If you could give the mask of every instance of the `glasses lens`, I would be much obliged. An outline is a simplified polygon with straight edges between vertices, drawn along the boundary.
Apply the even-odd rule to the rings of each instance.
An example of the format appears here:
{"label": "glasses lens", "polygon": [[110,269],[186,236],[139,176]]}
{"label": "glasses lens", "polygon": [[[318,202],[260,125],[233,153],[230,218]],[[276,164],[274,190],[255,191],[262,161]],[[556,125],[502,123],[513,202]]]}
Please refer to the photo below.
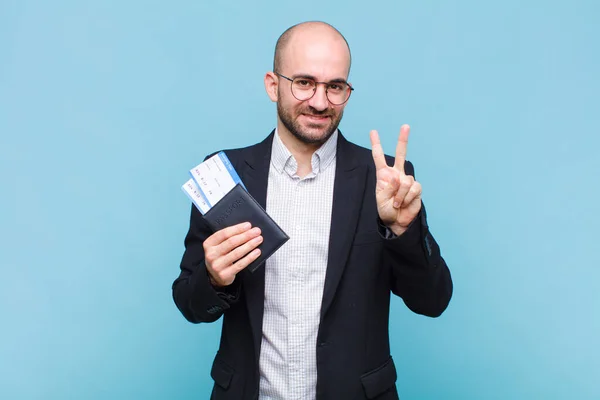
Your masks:
{"label": "glasses lens", "polygon": [[[315,81],[309,78],[296,78],[292,81],[291,90],[292,88],[292,93],[296,99],[303,101],[312,98],[316,91],[316,87],[317,85]],[[344,82],[335,82],[326,84],[326,91],[329,102],[334,105],[340,105],[346,102],[351,94],[350,86]]]}
{"label": "glasses lens", "polygon": [[348,84],[341,82],[333,83],[328,84],[327,89],[327,97],[331,103],[337,105],[342,104],[347,101],[350,93],[350,89]]}
{"label": "glasses lens", "polygon": [[292,83],[292,93],[297,99],[302,101],[310,98],[314,95],[316,86],[315,82],[313,80],[305,78],[295,78]]}

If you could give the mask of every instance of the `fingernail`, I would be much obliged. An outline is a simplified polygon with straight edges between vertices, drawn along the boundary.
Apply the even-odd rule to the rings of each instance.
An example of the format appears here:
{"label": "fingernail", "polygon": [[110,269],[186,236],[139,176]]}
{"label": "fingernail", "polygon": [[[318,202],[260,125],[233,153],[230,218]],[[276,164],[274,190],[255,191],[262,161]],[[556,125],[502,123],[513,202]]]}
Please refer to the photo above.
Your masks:
{"label": "fingernail", "polygon": [[397,201],[393,203],[394,208],[398,208],[399,207],[399,203]]}
{"label": "fingernail", "polygon": [[250,229],[251,225],[251,223],[247,222],[243,224],[243,229]]}

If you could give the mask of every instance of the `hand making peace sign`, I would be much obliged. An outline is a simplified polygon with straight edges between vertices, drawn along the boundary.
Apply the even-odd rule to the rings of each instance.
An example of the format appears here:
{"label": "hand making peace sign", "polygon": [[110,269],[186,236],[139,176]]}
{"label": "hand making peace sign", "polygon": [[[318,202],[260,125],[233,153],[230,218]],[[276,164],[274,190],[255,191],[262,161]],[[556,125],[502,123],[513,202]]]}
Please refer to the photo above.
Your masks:
{"label": "hand making peace sign", "polygon": [[421,208],[421,202],[422,186],[410,175],[406,175],[404,169],[410,127],[404,124],[400,130],[396,152],[394,167],[388,167],[377,131],[371,131],[370,135],[373,157],[376,169],[376,197],[377,207],[380,218],[395,234],[400,235],[406,231],[409,225],[418,214]]}

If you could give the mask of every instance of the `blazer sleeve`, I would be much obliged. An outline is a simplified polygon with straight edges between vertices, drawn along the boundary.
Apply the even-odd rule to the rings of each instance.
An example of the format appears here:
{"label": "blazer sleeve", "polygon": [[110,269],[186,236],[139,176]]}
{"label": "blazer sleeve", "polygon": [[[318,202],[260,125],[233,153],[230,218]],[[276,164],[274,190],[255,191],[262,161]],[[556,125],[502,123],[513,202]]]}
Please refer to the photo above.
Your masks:
{"label": "blazer sleeve", "polygon": [[[438,317],[444,312],[450,301],[453,291],[453,284],[449,268],[441,255],[440,248],[429,229],[425,207],[422,203],[421,211],[401,236],[390,235],[385,226],[379,221],[380,231],[385,238],[384,245],[384,262],[391,263],[392,279],[392,292],[401,297],[409,309],[416,313],[432,317]],[[405,169],[409,174],[414,176],[414,168],[408,161]]]}
{"label": "blazer sleeve", "polygon": [[180,274],[171,287],[175,304],[187,320],[194,323],[217,321],[225,311],[231,307],[239,298],[241,287],[239,280],[235,280],[233,284],[225,288],[217,290],[212,286],[204,261],[204,252],[203,243],[213,232],[197,209],[192,205],[190,221],[190,226],[184,241],[185,250],[180,265]]}

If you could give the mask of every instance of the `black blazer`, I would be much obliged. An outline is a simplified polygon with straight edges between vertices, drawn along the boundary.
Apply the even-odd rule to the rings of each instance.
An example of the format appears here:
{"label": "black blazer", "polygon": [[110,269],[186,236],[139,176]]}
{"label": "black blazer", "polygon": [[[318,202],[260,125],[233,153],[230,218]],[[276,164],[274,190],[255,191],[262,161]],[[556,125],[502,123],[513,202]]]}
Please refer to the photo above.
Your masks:
{"label": "black blazer", "polygon": [[[428,228],[424,206],[405,234],[393,239],[386,239],[376,209],[375,191],[376,175],[371,151],[348,142],[340,133],[338,139],[329,252],[317,344],[317,398],[329,400],[374,399],[397,399],[396,370],[390,352],[388,329],[390,300],[390,293],[398,295],[413,312],[436,318],[446,309],[452,295],[453,287],[450,273]],[[173,297],[178,308],[188,321],[195,323],[216,321],[223,315],[221,340],[211,371],[215,383],[211,399],[257,399],[259,383],[259,360],[262,330],[265,281],[264,265],[254,273],[242,271],[228,290],[219,293],[211,286],[204,263],[203,242],[212,232],[198,211],[192,206],[190,227],[185,239],[185,251],[180,265],[181,273],[173,284]],[[225,151],[250,193],[265,208],[273,131],[263,142],[249,147]],[[415,175],[412,163],[406,162],[405,173]],[[394,160],[388,156],[388,162],[391,166]]]}

